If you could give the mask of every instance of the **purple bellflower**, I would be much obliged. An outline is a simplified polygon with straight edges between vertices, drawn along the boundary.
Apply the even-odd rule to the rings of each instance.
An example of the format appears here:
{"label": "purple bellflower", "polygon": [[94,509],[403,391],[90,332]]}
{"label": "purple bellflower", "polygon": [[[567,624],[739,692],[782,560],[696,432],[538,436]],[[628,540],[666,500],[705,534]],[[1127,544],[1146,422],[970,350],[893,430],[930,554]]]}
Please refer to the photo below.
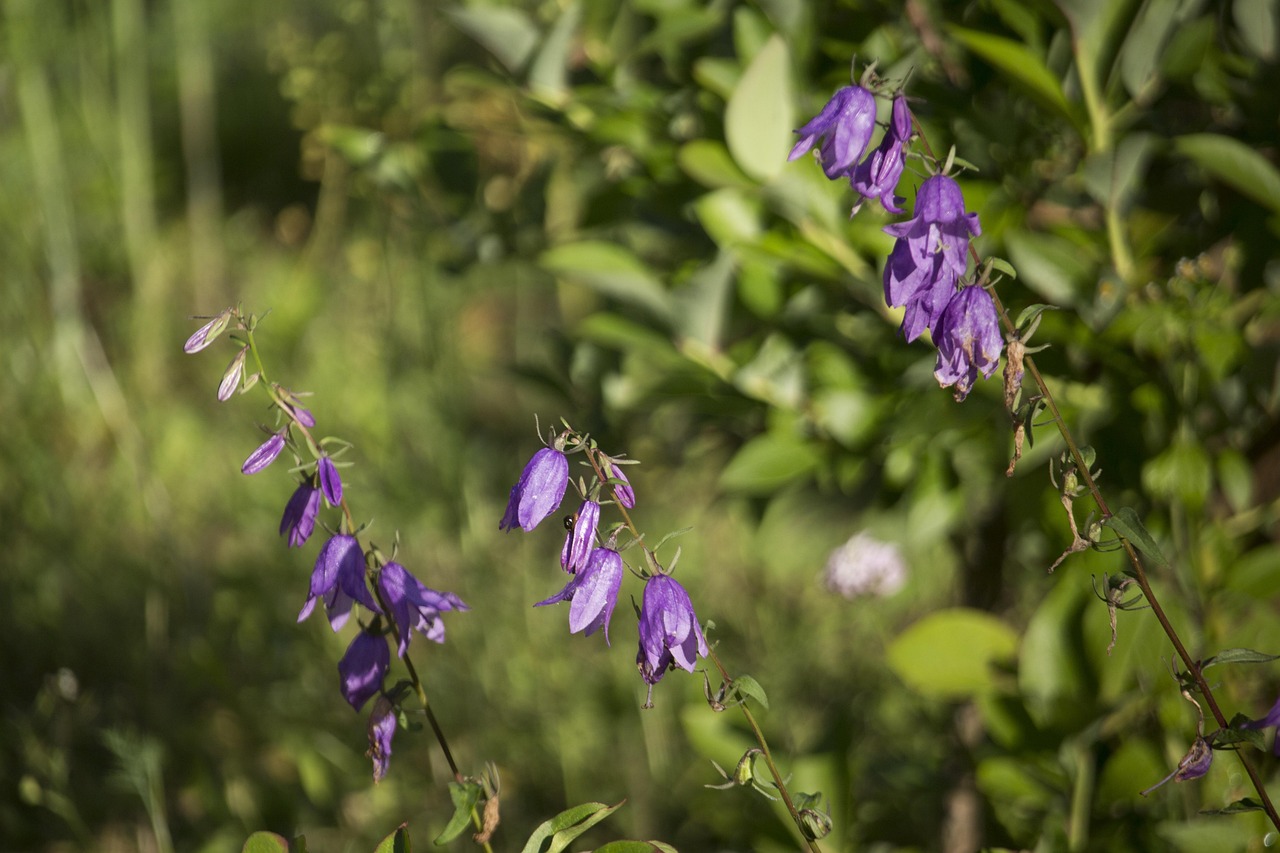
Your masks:
{"label": "purple bellflower", "polygon": [[320,486],[326,500],[331,506],[338,507],[342,501],[342,482],[336,466],[328,456],[322,456],[318,464],[318,471]]}
{"label": "purple bellflower", "polygon": [[394,705],[384,695],[375,702],[368,724],[367,733],[370,748],[366,754],[372,759],[375,784],[383,779],[388,771],[392,739],[397,727],[397,718]]}
{"label": "purple bellflower", "polygon": [[632,509],[635,505],[635,494],[623,466],[617,464],[610,460],[609,473],[610,478],[619,480],[622,482],[613,486],[614,495],[620,505],[627,509]]}
{"label": "purple bellflower", "polygon": [[855,215],[864,200],[879,198],[885,210],[894,214],[904,213],[894,193],[905,165],[905,146],[912,133],[912,118],[905,97],[900,93],[893,98],[891,120],[879,146],[851,172],[851,187],[862,196],[852,211]]}
{"label": "purple bellflower", "polygon": [[850,85],[837,90],[818,115],[796,131],[800,138],[790,152],[788,160],[795,160],[813,147],[819,138],[825,137],[819,146],[818,155],[825,175],[832,180],[849,175],[866,150],[875,125],[876,115],[875,96],[862,86]]}
{"label": "purple bellflower", "polygon": [[189,337],[183,348],[186,353],[193,354],[202,350],[212,344],[226,330],[229,325],[234,309],[229,307],[213,317],[204,325]]}
{"label": "purple bellflower", "polygon": [[288,546],[293,547],[300,547],[306,542],[313,532],[320,505],[320,492],[309,479],[299,485],[289,500],[284,511],[280,525],[279,533],[283,535],[288,531]]}
{"label": "purple bellflower", "polygon": [[577,573],[560,592],[534,605],[538,607],[567,600],[571,601],[569,620],[571,634],[585,630],[585,635],[589,636],[597,630],[603,627],[606,643],[610,644],[608,633],[609,624],[623,577],[623,562],[618,552],[608,548],[597,548],[591,552],[584,568]]}
{"label": "purple bellflower", "polygon": [[357,538],[346,534],[338,534],[331,537],[321,548],[311,577],[309,595],[298,617],[297,622],[304,621],[312,612],[318,599],[323,598],[332,630],[338,631],[348,619],[352,602],[358,602],[373,612],[382,612],[366,585],[364,557]]}
{"label": "purple bellflower", "polygon": [[954,395],[957,402],[964,400],[973,386],[979,372],[988,379],[997,367],[1003,343],[994,302],[990,294],[981,286],[969,286],[953,297],[940,318],[934,337],[938,349],[935,376],[941,387],[955,386]]}
{"label": "purple bellflower", "polygon": [[256,474],[268,467],[281,453],[285,445],[284,431],[274,433],[245,460],[242,466],[242,472],[247,475]]}
{"label": "purple bellflower", "polygon": [[[1272,728],[1280,726],[1280,698],[1263,718],[1245,723],[1240,728],[1251,729],[1259,729]],[[1274,755],[1280,756],[1280,733],[1273,743],[1272,751]]]}
{"label": "purple bellflower", "polygon": [[402,658],[406,654],[412,630],[416,630],[434,642],[443,643],[445,638],[445,627],[440,612],[454,610],[464,611],[470,608],[454,593],[436,591],[428,588],[397,562],[391,561],[382,566],[377,581],[379,589],[390,610],[399,636],[398,655]]}
{"label": "purple bellflower", "polygon": [[594,542],[601,508],[596,501],[585,500],[574,515],[565,520],[568,530],[562,550],[561,561],[562,567],[571,574],[577,573],[585,566]]}
{"label": "purple bellflower", "polygon": [[933,331],[966,269],[969,239],[982,233],[977,214],[965,213],[962,193],[956,181],[944,175],[936,175],[927,179],[918,190],[914,218],[888,225],[882,230],[898,239],[885,267],[884,284],[886,302],[891,306],[906,308],[901,332],[909,343],[926,330]]}
{"label": "purple bellflower", "polygon": [[709,649],[687,592],[674,578],[662,573],[650,577],[646,583],[639,620],[639,647],[637,665],[644,680],[649,686],[649,695],[644,707],[652,707],[652,687],[665,675],[666,671],[677,666],[692,673],[697,656],[707,656]]}
{"label": "purple bellflower", "polygon": [[370,698],[379,692],[390,666],[390,652],[385,638],[379,634],[361,630],[352,641],[338,665],[341,693],[355,711],[359,711]]}
{"label": "purple bellflower", "polygon": [[519,479],[511,490],[508,505],[500,524],[500,530],[510,530],[517,526],[529,532],[559,507],[568,484],[568,463],[563,451],[549,447],[544,447],[536,453],[526,465]]}

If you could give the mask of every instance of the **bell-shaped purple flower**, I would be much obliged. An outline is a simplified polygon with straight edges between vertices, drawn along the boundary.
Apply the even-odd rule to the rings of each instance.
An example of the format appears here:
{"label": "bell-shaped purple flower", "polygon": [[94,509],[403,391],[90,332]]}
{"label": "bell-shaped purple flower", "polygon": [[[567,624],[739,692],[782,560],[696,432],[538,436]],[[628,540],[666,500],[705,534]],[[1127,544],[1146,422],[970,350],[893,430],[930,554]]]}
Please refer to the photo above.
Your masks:
{"label": "bell-shaped purple flower", "polygon": [[545,447],[536,453],[526,465],[519,479],[510,492],[509,503],[500,524],[500,530],[510,530],[517,526],[529,532],[559,507],[568,484],[568,463],[564,453],[555,448]]}
{"label": "bell-shaped purple flower", "polygon": [[336,633],[348,619],[353,601],[358,602],[373,612],[381,612],[366,583],[364,555],[356,538],[346,534],[337,534],[330,538],[320,550],[310,581],[310,593],[297,619],[299,623],[309,617],[317,600],[323,598],[331,627]]}
{"label": "bell-shaped purple flower", "polygon": [[982,233],[977,214],[965,213],[962,193],[956,181],[944,175],[934,175],[922,184],[917,195],[915,216],[903,222],[890,224],[884,228],[885,232],[898,238],[884,273],[885,299],[893,307],[907,307],[909,316],[904,316],[902,332],[909,342],[926,329],[933,331],[959,280],[966,270],[969,239]]}
{"label": "bell-shaped purple flower", "polygon": [[571,634],[583,631],[588,636],[603,627],[607,644],[609,644],[608,628],[622,580],[624,567],[619,553],[609,548],[598,548],[592,551],[583,569],[577,573],[559,593],[533,605],[542,606],[567,600],[571,601],[569,620]]}
{"label": "bell-shaped purple flower", "polygon": [[386,639],[379,634],[361,630],[352,641],[338,665],[341,693],[355,711],[359,711],[368,699],[379,692],[390,666],[390,655]]}
{"label": "bell-shaped purple flower", "polygon": [[[912,119],[905,97],[900,93],[894,97],[890,123],[878,147],[852,171],[851,186],[864,200],[879,198],[885,210],[895,214],[903,213],[894,194],[905,165],[905,145],[911,135]],[[861,198],[852,212],[857,212],[862,202]]]}
{"label": "bell-shaped purple flower", "polygon": [[366,755],[372,759],[375,784],[383,779],[388,771],[392,740],[397,728],[397,717],[394,705],[384,696],[376,701],[369,719],[367,730],[369,749]]}
{"label": "bell-shaped purple flower", "polygon": [[585,564],[593,546],[600,513],[600,506],[596,501],[585,500],[574,515],[566,519],[567,533],[565,542],[562,548],[561,563],[563,568],[571,574],[578,572]]}
{"label": "bell-shaped purple flower", "polygon": [[299,485],[287,503],[281,521],[279,531],[282,536],[288,531],[288,546],[299,547],[305,543],[313,532],[320,505],[320,493],[309,479]]}
{"label": "bell-shaped purple flower", "polygon": [[245,461],[242,465],[242,472],[248,475],[255,474],[265,469],[279,456],[285,445],[284,431],[275,433],[254,451]]}
{"label": "bell-shaped purple flower", "polygon": [[318,464],[318,471],[320,486],[325,498],[331,506],[339,506],[342,501],[342,482],[336,466],[328,456],[322,456]]}
{"label": "bell-shaped purple flower", "polygon": [[234,312],[234,308],[228,307],[213,317],[205,324],[188,338],[184,345],[184,352],[191,354],[198,352],[212,344],[227,328]]}
{"label": "bell-shaped purple flower", "polygon": [[380,593],[390,609],[399,636],[398,655],[403,658],[407,651],[411,632],[416,630],[434,642],[443,643],[445,638],[445,628],[440,612],[454,610],[464,611],[470,608],[454,593],[436,591],[428,588],[397,562],[391,561],[382,566],[377,581]]}
{"label": "bell-shaped purple flower", "polygon": [[876,106],[874,94],[860,86],[850,85],[837,90],[818,115],[796,131],[800,138],[789,154],[788,160],[795,160],[813,147],[819,138],[824,138],[819,147],[819,158],[826,176],[833,180],[851,173],[855,165],[863,156],[875,126]]}
{"label": "bell-shaped purple flower", "polygon": [[668,670],[677,666],[691,672],[698,656],[706,656],[709,650],[688,593],[674,578],[663,574],[650,576],[645,586],[639,622],[639,646],[637,664],[643,678],[650,687],[646,708],[651,706],[652,685],[656,684]]}
{"label": "bell-shaped purple flower", "polygon": [[934,336],[938,351],[935,376],[941,387],[955,386],[954,395],[957,402],[964,400],[973,386],[979,372],[987,379],[996,370],[1003,345],[997,314],[991,295],[982,287],[970,286],[954,296],[943,313]]}

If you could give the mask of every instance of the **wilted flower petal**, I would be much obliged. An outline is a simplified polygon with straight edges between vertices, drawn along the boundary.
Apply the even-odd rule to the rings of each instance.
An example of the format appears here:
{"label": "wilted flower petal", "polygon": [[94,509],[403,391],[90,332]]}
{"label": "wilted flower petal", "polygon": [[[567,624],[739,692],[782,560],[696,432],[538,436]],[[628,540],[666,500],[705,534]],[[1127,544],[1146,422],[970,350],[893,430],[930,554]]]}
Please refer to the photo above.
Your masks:
{"label": "wilted flower petal", "polygon": [[824,138],[819,148],[819,158],[826,176],[833,180],[851,172],[864,153],[874,128],[876,115],[875,97],[871,92],[856,84],[837,90],[818,115],[796,131],[800,138],[789,154],[788,160],[794,160],[812,148],[819,138]]}
{"label": "wilted flower petal", "polygon": [[288,502],[283,514],[279,531],[282,536],[288,531],[288,546],[299,547],[304,544],[313,532],[316,518],[320,507],[320,492],[307,480],[299,485]]}
{"label": "wilted flower petal", "polygon": [[568,463],[564,453],[554,448],[544,447],[536,453],[525,467],[518,481],[511,490],[508,506],[500,523],[500,529],[509,530],[518,525],[525,531],[530,531],[559,507],[568,484]]}
{"label": "wilted flower petal", "polygon": [[599,504],[594,501],[585,500],[574,515],[567,520],[568,532],[562,549],[561,562],[564,569],[571,574],[579,571],[586,563],[594,542],[600,511]]}
{"label": "wilted flower petal", "polygon": [[342,482],[336,466],[328,456],[322,456],[318,464],[318,472],[321,489],[326,499],[331,506],[339,506],[342,501]]}
{"label": "wilted flower petal", "polygon": [[392,739],[397,727],[397,720],[394,705],[385,697],[380,697],[375,704],[368,723],[367,732],[370,748],[366,754],[372,759],[375,783],[384,778],[388,770]]}
{"label": "wilted flower petal", "polygon": [[242,472],[247,475],[255,474],[265,469],[279,456],[285,445],[285,439],[283,431],[273,434],[270,438],[256,449],[245,461],[242,466]]}
{"label": "wilted flower petal", "polygon": [[390,664],[390,655],[386,639],[380,635],[362,630],[356,635],[338,665],[341,693],[355,710],[359,711],[366,701],[380,690]]}
{"label": "wilted flower petal", "polygon": [[957,401],[963,401],[973,386],[979,372],[986,378],[991,376],[997,367],[1003,343],[994,302],[990,294],[982,287],[972,286],[964,289],[951,300],[939,321],[934,337],[938,348],[935,376],[941,387],[955,385],[954,396]]}

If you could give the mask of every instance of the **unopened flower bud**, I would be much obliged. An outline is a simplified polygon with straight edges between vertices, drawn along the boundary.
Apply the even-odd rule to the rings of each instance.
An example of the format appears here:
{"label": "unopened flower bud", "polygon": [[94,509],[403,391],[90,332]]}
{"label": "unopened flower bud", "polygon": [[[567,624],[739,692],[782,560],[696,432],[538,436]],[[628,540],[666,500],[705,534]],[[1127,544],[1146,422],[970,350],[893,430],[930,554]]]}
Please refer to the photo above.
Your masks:
{"label": "unopened flower bud", "polygon": [[233,358],[225,372],[217,393],[218,399],[224,402],[230,398],[240,384],[244,371],[245,362],[248,350],[248,345],[241,348]]}
{"label": "unopened flower bud", "polygon": [[229,307],[215,316],[188,338],[184,345],[184,351],[189,354],[196,353],[212,344],[226,329],[230,322],[234,309]]}

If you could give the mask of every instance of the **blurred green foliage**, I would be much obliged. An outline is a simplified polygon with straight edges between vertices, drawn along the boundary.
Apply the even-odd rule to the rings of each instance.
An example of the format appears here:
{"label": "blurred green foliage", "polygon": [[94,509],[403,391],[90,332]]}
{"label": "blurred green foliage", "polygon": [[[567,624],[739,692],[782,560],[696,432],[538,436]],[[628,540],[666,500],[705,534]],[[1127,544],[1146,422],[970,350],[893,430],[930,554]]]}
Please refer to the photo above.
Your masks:
{"label": "blurred green foliage", "polygon": [[[852,197],[807,161],[785,162],[792,133],[847,77],[851,56],[904,79],[927,138],[979,167],[962,179],[968,208],[982,215],[981,253],[1008,257],[1020,274],[1000,292],[1012,309],[1047,301],[1039,360],[1076,435],[1096,448],[1109,500],[1136,507],[1172,564],[1156,585],[1194,654],[1241,646],[1280,652],[1278,345],[1280,341],[1277,7],[1267,0],[1017,3],[632,0],[450,3],[352,0],[200,3],[4,0],[0,67],[0,329],[4,554],[0,572],[0,845],[7,849],[236,849],[253,830],[306,834],[312,849],[368,850],[405,820],[421,846],[449,820],[448,774],[430,737],[399,735],[388,781],[372,786],[360,718],[338,696],[335,664],[348,638],[295,622],[316,546],[289,552],[274,534],[291,486],[281,470],[246,479],[236,468],[256,443],[257,399],[215,402],[223,349],[185,358],[186,318],[239,301],[258,313],[274,379],[309,392],[322,429],[355,442],[347,494],[384,546],[399,532],[402,562],[433,587],[457,591],[474,609],[448,620],[448,644],[412,650],[464,771],[495,761],[504,779],[498,849],[515,849],[546,818],[586,800],[628,804],[584,840],[654,836],[685,850],[794,848],[786,815],[748,792],[707,790],[752,742],[736,716],[707,710],[699,678],[668,677],[644,713],[626,606],[618,607],[613,650],[566,634],[564,614],[529,607],[560,587],[557,529],[500,537],[495,529],[509,486],[536,445],[531,415],[569,420],[634,459],[640,523],[655,537],[686,525],[680,574],[732,673],[751,673],[770,695],[761,720],[796,790],[825,792],[836,824],[825,849],[1240,849],[1261,844],[1260,816],[1198,817],[1250,793],[1229,753],[1203,779],[1136,796],[1174,767],[1195,736],[1195,714],[1169,673],[1170,649],[1147,613],[1121,612],[1117,647],[1089,579],[1122,570],[1118,555],[1085,553],[1044,574],[1071,537],[1046,464],[1062,447],[1046,429],[1007,480],[1010,434],[994,380],[959,407],[933,383],[931,347],[900,342],[877,272],[890,245],[878,209],[847,216]],[[828,552],[862,529],[899,544],[911,568],[907,589],[887,599],[843,600],[820,583]],[[1273,666],[1214,669],[1227,712],[1261,717],[1280,683]]]}

